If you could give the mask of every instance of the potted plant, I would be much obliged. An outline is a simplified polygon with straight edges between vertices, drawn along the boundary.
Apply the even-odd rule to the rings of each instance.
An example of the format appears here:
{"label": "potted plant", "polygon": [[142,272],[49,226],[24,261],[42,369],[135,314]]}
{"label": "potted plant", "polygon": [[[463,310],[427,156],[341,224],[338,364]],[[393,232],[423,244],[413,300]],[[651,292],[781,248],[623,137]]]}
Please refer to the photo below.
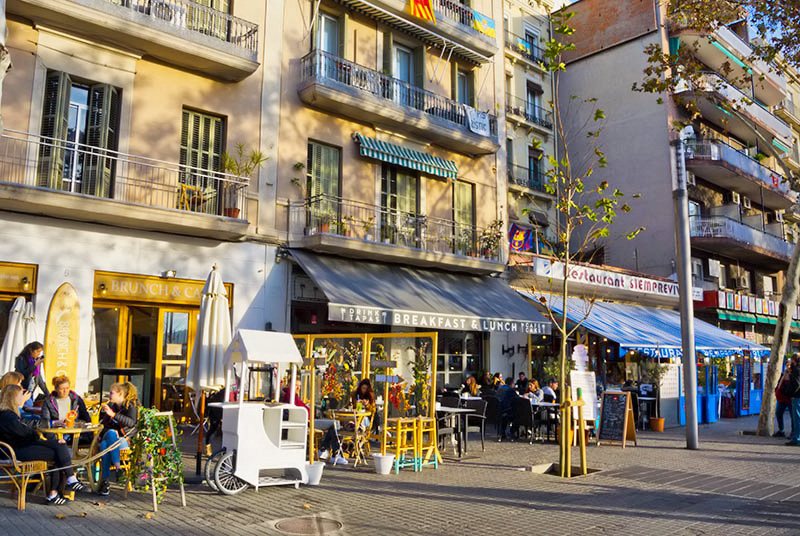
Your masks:
{"label": "potted plant", "polygon": [[254,149],[248,150],[244,143],[237,143],[234,156],[226,151],[221,154],[221,163],[222,171],[243,180],[239,181],[223,181],[221,190],[223,197],[223,216],[238,219],[240,211],[239,202],[240,193],[268,158],[260,151]]}
{"label": "potted plant", "polygon": [[655,410],[655,417],[650,417],[650,428],[654,431],[659,432],[663,432],[664,428],[664,418],[660,417],[660,394],[661,382],[669,370],[669,365],[666,364],[662,365],[657,362],[654,362],[648,371],[648,377],[653,384],[655,389],[654,395],[656,399]]}
{"label": "potted plant", "polygon": [[375,217],[371,215],[369,218],[365,219],[360,222],[364,235],[364,238],[369,241],[373,240],[372,230],[374,225]]}
{"label": "potted plant", "polygon": [[488,259],[492,258],[499,249],[502,237],[502,232],[503,220],[497,219],[490,223],[490,225],[481,232],[480,240],[484,256]]}

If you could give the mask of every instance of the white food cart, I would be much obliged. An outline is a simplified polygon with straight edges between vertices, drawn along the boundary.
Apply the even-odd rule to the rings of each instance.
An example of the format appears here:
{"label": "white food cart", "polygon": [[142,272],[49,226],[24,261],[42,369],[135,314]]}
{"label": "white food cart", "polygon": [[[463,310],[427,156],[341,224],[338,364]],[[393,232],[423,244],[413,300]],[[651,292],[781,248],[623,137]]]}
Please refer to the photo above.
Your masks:
{"label": "white food cart", "polygon": [[[290,396],[290,403],[278,403],[280,388],[278,382],[290,366],[290,387],[292,394],[302,358],[291,334],[239,329],[225,353],[226,367],[225,401],[229,400],[236,367],[240,374],[238,394],[235,401],[208,404],[222,409],[223,448],[208,460],[207,471],[209,485],[224,494],[233,495],[244,491],[248,486],[259,487],[290,484],[307,484],[306,456],[308,416],[306,409],[294,405],[294,396]],[[265,400],[252,401],[266,387]]]}

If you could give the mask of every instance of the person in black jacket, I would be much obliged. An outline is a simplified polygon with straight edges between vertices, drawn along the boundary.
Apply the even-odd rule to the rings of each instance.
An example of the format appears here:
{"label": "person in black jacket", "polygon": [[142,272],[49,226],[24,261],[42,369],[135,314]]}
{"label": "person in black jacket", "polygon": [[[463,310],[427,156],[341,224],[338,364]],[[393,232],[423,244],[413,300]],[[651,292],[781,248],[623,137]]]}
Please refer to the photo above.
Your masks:
{"label": "person in black jacket", "polygon": [[786,396],[791,397],[791,413],[793,429],[793,434],[790,441],[785,444],[800,447],[800,354],[796,353],[791,358],[792,370],[789,377],[788,385],[785,392]]}
{"label": "person in black jacket", "polygon": [[71,454],[64,440],[49,439],[45,440],[41,439],[36,431],[24,425],[21,420],[19,412],[19,407],[23,406],[30,393],[15,385],[7,385],[0,393],[0,440],[10,445],[14,450],[17,459],[21,461],[32,461],[37,460],[53,462],[57,468],[64,468],[52,474],[58,475],[58,484],[54,487],[53,482],[56,478],[51,478],[51,488],[47,500],[49,504],[62,505],[66,503],[66,499],[62,496],[61,491],[65,489],[69,491],[82,491],[86,488],[75,476],[71,464]]}
{"label": "person in black jacket", "polygon": [[24,376],[22,384],[23,388],[29,390],[32,394],[37,386],[41,389],[42,393],[46,395],[48,391],[46,383],[41,374],[41,365],[44,360],[44,350],[43,345],[39,342],[35,341],[27,344],[16,358],[15,365],[15,369]]}
{"label": "person in black jacket", "polygon": [[56,376],[52,381],[54,389],[44,400],[41,411],[41,419],[48,426],[59,425],[63,424],[69,411],[75,411],[77,421],[90,422],[91,418],[86,408],[86,406],[82,398],[70,389],[70,379],[66,376]]}
{"label": "person in black jacket", "polygon": [[101,423],[103,427],[99,449],[103,451],[117,444],[114,448],[102,456],[102,481],[98,493],[105,496],[109,494],[109,485],[108,480],[112,469],[116,471],[120,470],[120,450],[129,448],[129,441],[136,432],[136,428],[138,417],[138,406],[137,389],[131,382],[112,384],[109,390],[109,402],[101,406]]}

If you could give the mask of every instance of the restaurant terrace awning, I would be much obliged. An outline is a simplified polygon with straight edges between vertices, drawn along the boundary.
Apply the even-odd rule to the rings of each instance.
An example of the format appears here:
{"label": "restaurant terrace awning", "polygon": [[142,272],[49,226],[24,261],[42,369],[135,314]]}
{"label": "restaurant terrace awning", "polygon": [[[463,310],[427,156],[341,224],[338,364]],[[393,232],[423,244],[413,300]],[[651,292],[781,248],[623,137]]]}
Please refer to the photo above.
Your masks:
{"label": "restaurant terrace awning", "polygon": [[354,133],[353,137],[359,148],[360,155],[369,158],[419,171],[427,174],[456,180],[458,171],[455,162],[438,157],[429,154],[364,136],[358,133]]}
{"label": "restaurant terrace awning", "polygon": [[488,276],[482,277],[368,261],[356,261],[334,256],[317,254],[292,248],[291,255],[328,298],[328,317],[330,321],[435,329],[469,331],[512,332],[527,334],[550,334],[551,324],[536,308],[521,297],[502,280]]}
{"label": "restaurant terrace awning", "polygon": [[[568,298],[567,318],[572,322],[581,322],[582,327],[601,335],[619,344],[621,354],[633,350],[652,357],[682,357],[680,314],[675,310],[597,301],[590,307],[588,302],[579,298]],[[696,318],[694,320],[696,350],[709,357],[724,357],[748,350],[754,358],[768,355],[769,349],[728,332]],[[549,297],[548,302],[554,313],[561,315],[564,309],[559,297]],[[534,295],[525,291],[518,291],[531,300],[539,301]]]}

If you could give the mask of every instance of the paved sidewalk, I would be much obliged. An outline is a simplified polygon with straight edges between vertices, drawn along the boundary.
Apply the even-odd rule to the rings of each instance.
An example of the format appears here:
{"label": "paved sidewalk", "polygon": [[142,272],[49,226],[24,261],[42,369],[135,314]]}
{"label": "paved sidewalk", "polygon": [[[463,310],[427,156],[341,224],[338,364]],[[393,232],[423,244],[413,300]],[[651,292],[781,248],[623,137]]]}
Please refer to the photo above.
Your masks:
{"label": "paved sidewalk", "polygon": [[[541,533],[564,534],[677,535],[800,534],[800,448],[784,446],[784,440],[740,435],[739,430],[755,428],[755,416],[701,427],[701,451],[686,451],[683,429],[640,434],[639,447],[590,446],[589,464],[602,471],[568,481],[524,470],[534,465],[553,461],[557,456],[556,445],[490,442],[483,454],[477,441],[470,441],[471,458],[415,473],[404,471],[398,475],[378,476],[370,468],[326,467],[320,487],[250,489],[235,497],[221,496],[200,483],[187,486],[188,508],[180,508],[178,492],[169,492],[158,513],[148,518],[150,495],[131,494],[125,503],[118,488],[107,498],[83,496],[65,508],[43,506],[41,497],[32,497],[26,513],[16,512],[13,500],[0,495],[0,535],[178,535],[275,535],[300,534],[276,530],[277,521],[315,515],[309,534],[322,534],[312,529],[328,520],[344,525],[336,535],[443,535]],[[186,458],[187,469],[194,469],[194,459]],[[65,519],[57,519],[56,513],[68,514]]]}

